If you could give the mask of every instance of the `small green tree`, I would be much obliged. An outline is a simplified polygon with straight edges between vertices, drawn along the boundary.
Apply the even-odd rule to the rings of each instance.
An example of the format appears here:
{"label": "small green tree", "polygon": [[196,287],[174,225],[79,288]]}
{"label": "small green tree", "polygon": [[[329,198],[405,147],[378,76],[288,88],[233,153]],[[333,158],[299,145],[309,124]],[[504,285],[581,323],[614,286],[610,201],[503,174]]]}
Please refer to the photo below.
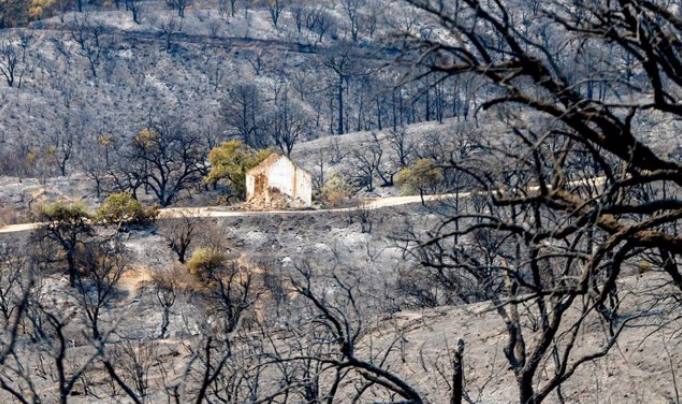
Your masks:
{"label": "small green tree", "polygon": [[97,211],[96,217],[98,222],[108,224],[128,225],[129,224],[143,224],[155,220],[158,215],[159,211],[157,206],[145,206],[128,193],[116,193],[109,195]]}
{"label": "small green tree", "polygon": [[441,183],[444,179],[442,168],[435,164],[434,160],[428,159],[418,159],[413,164],[408,167],[404,168],[397,174],[395,182],[401,189],[404,194],[413,194],[418,192],[423,202],[425,193],[432,190]]}
{"label": "small green tree", "polygon": [[69,204],[62,202],[57,202],[49,204],[43,205],[39,208],[37,215],[37,219],[45,224],[38,232],[39,237],[53,241],[63,250],[69,276],[70,285],[74,287],[78,271],[76,257],[78,247],[84,244],[85,239],[93,234],[93,229],[91,225],[92,216],[81,203],[75,203]]}
{"label": "small green tree", "polygon": [[255,150],[245,145],[240,140],[232,140],[223,143],[210,151],[208,158],[212,168],[206,178],[206,181],[213,184],[223,181],[227,182],[233,195],[240,199],[245,198],[246,188],[246,172],[259,164],[264,160],[273,152],[269,149],[259,150]]}
{"label": "small green tree", "polygon": [[228,259],[227,255],[212,247],[201,247],[194,251],[191,257],[187,262],[188,272],[199,281],[208,282],[216,278],[216,274],[218,273],[226,267],[228,263]]}

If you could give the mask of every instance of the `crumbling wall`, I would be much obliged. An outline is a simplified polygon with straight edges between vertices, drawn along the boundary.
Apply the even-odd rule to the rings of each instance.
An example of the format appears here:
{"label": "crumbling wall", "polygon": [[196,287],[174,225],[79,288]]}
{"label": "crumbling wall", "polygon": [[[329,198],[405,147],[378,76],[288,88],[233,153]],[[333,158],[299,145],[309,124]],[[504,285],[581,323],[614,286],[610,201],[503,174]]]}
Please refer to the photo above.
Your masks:
{"label": "crumbling wall", "polygon": [[294,199],[294,188],[292,180],[296,171],[296,167],[287,159],[282,157],[278,159],[266,169],[265,175],[266,174],[268,181],[268,187],[277,189],[282,193]]}
{"label": "crumbling wall", "polygon": [[[298,167],[285,157],[279,155],[279,158],[268,159],[247,174],[246,182],[247,190],[247,205],[264,209],[270,204],[275,204],[274,208],[281,208],[283,198],[289,207],[310,207],[312,203],[312,178],[307,172]],[[274,198],[271,194],[273,190],[282,195]]]}

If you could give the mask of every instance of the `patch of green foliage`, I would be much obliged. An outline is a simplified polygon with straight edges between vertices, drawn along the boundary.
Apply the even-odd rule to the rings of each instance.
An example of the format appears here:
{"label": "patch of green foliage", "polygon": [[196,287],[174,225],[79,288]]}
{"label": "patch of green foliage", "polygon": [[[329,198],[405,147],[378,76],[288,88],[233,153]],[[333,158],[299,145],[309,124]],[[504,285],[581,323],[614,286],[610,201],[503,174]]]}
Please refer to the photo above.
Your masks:
{"label": "patch of green foliage", "polygon": [[190,274],[198,280],[206,282],[214,278],[216,274],[227,266],[228,260],[228,256],[215,248],[207,247],[201,247],[194,251],[190,259],[188,260],[186,265]]}
{"label": "patch of green foliage", "polygon": [[339,206],[350,200],[353,190],[346,180],[340,174],[335,174],[326,180],[320,191],[320,198],[323,203],[330,206]]}
{"label": "patch of green foliage", "polygon": [[37,213],[38,220],[46,222],[57,222],[72,223],[92,219],[92,215],[81,202],[77,202],[69,203],[61,201],[49,203],[40,206]]}
{"label": "patch of green foliage", "polygon": [[115,193],[108,196],[97,211],[96,219],[99,223],[110,224],[144,224],[154,221],[158,215],[159,211],[158,206],[146,206],[137,200],[129,193]]}
{"label": "patch of green foliage", "polygon": [[273,151],[269,149],[259,150],[255,150],[249,147],[238,140],[232,140],[223,143],[210,151],[208,158],[212,168],[206,178],[206,182],[214,184],[224,180],[230,188],[232,195],[240,199],[244,199],[246,192],[246,172],[255,167],[268,157]]}
{"label": "patch of green foliage", "polygon": [[410,166],[402,169],[396,176],[395,182],[400,187],[403,194],[413,194],[418,193],[422,195],[428,191],[433,189],[443,182],[444,178],[442,168],[437,165],[432,159],[418,159]]}

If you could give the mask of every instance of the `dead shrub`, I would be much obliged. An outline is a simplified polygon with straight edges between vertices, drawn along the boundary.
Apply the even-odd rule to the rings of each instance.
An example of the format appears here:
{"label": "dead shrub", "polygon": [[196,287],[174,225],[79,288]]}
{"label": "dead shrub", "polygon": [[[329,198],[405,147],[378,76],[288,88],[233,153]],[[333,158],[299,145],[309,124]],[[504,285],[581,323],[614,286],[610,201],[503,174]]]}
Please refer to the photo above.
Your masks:
{"label": "dead shrub", "polygon": [[178,263],[160,270],[158,270],[153,272],[152,277],[153,284],[162,289],[177,292],[187,292],[196,290],[198,286],[184,265]]}
{"label": "dead shrub", "polygon": [[13,208],[7,207],[0,207],[0,226],[9,225],[27,222],[29,221],[25,213]]}

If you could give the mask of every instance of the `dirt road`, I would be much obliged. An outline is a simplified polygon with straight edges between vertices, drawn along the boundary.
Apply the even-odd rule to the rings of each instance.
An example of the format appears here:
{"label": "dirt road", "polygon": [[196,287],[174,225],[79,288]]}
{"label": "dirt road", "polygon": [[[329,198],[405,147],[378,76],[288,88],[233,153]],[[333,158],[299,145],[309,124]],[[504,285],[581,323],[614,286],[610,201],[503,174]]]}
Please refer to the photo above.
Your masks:
{"label": "dirt road", "polygon": [[[223,207],[191,207],[165,208],[160,210],[159,219],[168,219],[184,217],[200,218],[245,217],[263,215],[300,215],[321,214],[357,211],[363,209],[369,209],[371,210],[404,205],[421,203],[421,198],[418,196],[403,196],[399,197],[387,197],[369,201],[361,205],[357,206],[341,208],[298,210],[277,210],[255,211],[234,210]],[[30,231],[40,228],[44,223],[28,223],[9,225],[0,227],[0,234]],[[442,194],[438,195],[424,195],[424,202],[430,202],[454,198],[456,194]],[[471,193],[461,193],[459,197],[468,197]]]}
{"label": "dirt road", "polygon": [[[364,209],[372,210],[414,204],[422,203],[422,197],[418,196],[411,196],[386,197],[367,201],[360,205],[356,206],[340,208],[301,210],[283,210],[249,211],[232,210],[224,207],[197,207],[165,208],[160,210],[159,219],[168,219],[184,217],[201,218],[244,217],[263,215],[317,215],[331,213],[358,211]],[[473,192],[462,192],[458,194],[452,193],[432,195],[424,195],[423,202],[429,202],[442,201],[456,198],[468,198],[481,192],[475,191]],[[40,228],[45,223],[26,223],[0,227],[0,234],[30,231]],[[577,186],[581,185],[600,186],[605,182],[605,177],[596,177],[572,182],[569,186]],[[535,186],[527,188],[526,192],[535,192],[540,188]]]}

